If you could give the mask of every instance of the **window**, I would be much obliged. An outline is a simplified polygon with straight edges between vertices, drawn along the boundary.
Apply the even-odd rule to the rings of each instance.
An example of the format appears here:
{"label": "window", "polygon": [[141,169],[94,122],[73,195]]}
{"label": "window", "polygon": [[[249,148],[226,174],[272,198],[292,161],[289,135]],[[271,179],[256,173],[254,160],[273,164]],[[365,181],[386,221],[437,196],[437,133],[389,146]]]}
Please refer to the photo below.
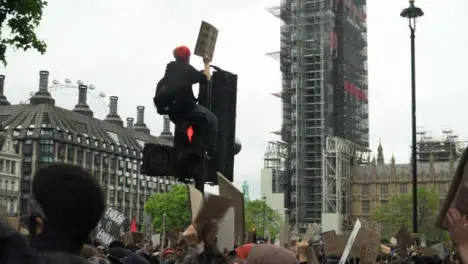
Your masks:
{"label": "window", "polygon": [[61,144],[59,144],[58,149],[58,159],[63,160],[65,159],[65,145]]}
{"label": "window", "polygon": [[69,163],[74,163],[75,155],[75,148],[74,148],[70,146],[69,145],[67,152],[67,159]]}
{"label": "window", "polygon": [[93,154],[92,152],[87,152],[86,155],[86,165],[87,167],[91,167],[92,166]]}
{"label": "window", "polygon": [[77,158],[76,156],[77,163],[78,165],[82,165],[83,163],[83,151],[82,149],[78,149],[77,152]]}
{"label": "window", "polygon": [[381,206],[387,205],[388,204],[388,200],[381,200],[380,202]]}
{"label": "window", "polygon": [[387,196],[388,194],[388,186],[387,184],[384,184],[380,185],[380,194],[383,196]]}
{"label": "window", "polygon": [[441,183],[438,185],[439,193],[439,194],[443,194],[447,193],[448,189],[448,184],[446,183]]}
{"label": "window", "polygon": [[16,174],[16,163],[15,161],[11,161],[10,169],[10,173],[12,174]]}
{"label": "window", "polygon": [[407,194],[408,192],[408,184],[400,184],[400,194]]}
{"label": "window", "polygon": [[361,192],[362,196],[368,196],[369,194],[369,187],[371,187],[367,184],[365,184],[361,186]]}
{"label": "window", "polygon": [[368,201],[362,201],[362,214],[366,214],[365,215],[369,214],[370,210],[370,202]]}

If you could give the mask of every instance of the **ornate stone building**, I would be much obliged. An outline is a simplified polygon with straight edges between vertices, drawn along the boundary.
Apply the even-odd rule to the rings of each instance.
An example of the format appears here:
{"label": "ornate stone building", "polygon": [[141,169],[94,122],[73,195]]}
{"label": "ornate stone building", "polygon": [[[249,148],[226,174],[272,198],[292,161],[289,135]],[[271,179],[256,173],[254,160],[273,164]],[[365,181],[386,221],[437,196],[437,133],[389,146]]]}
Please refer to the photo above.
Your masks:
{"label": "ornate stone building", "polygon": [[[354,166],[352,170],[351,186],[352,196],[352,216],[362,219],[370,219],[371,212],[382,204],[386,204],[392,196],[411,192],[411,164],[396,164],[393,155],[391,158],[389,164],[385,163],[382,146],[380,143],[378,147],[377,159],[374,158],[369,164]],[[418,167],[418,181],[420,187],[429,188],[435,188],[439,193],[441,205],[448,191],[448,187],[455,172],[459,156],[456,142],[436,141],[418,143],[419,154]],[[434,146],[442,146],[443,149],[434,148]],[[431,146],[429,150],[424,147]]]}

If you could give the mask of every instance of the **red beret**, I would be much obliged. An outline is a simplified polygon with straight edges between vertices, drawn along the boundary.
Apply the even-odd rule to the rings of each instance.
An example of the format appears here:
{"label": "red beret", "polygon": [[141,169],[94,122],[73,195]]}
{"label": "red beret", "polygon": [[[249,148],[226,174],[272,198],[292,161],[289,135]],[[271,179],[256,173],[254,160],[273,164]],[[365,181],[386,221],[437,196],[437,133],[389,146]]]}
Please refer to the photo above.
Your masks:
{"label": "red beret", "polygon": [[175,58],[177,59],[181,59],[186,60],[190,58],[191,54],[191,52],[189,48],[185,46],[178,46],[180,47],[176,47],[173,52]]}

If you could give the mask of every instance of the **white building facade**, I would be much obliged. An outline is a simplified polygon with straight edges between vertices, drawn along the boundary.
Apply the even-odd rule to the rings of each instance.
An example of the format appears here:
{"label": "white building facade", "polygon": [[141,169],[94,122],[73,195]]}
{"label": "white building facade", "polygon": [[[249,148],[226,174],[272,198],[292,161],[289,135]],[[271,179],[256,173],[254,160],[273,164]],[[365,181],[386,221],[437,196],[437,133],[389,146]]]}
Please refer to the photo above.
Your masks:
{"label": "white building facade", "polygon": [[3,208],[0,211],[3,214],[0,217],[14,217],[19,216],[19,208],[21,169],[21,157],[15,149],[12,138],[4,134],[0,136],[0,148],[1,146],[0,155],[0,206]]}

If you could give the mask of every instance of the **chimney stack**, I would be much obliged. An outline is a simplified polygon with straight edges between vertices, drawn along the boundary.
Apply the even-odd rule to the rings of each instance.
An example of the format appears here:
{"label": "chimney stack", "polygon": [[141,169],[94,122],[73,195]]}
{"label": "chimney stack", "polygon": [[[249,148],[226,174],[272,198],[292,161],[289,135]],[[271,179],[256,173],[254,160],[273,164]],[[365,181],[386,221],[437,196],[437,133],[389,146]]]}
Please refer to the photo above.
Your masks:
{"label": "chimney stack", "polygon": [[10,104],[7,99],[5,95],[4,94],[4,87],[5,75],[0,75],[0,106],[9,106]]}
{"label": "chimney stack", "polygon": [[128,118],[127,119],[127,128],[131,129],[132,128],[134,127],[134,118],[130,117]]}
{"label": "chimney stack", "polygon": [[118,102],[118,97],[116,96],[112,96],[110,97],[109,114],[106,116],[105,121],[116,124],[120,126],[123,126],[123,122],[119,115],[118,114],[117,108]]}
{"label": "chimney stack", "polygon": [[52,95],[48,92],[49,76],[49,72],[47,71],[40,71],[39,73],[40,77],[39,82],[39,88],[38,92],[35,93],[33,97],[30,98],[30,103],[33,105],[44,104],[48,104],[55,105],[55,100],[50,96]]}
{"label": "chimney stack", "polygon": [[150,134],[150,130],[147,127],[144,121],[144,113],[145,107],[143,106],[138,106],[137,109],[137,120],[134,126],[135,131],[137,131],[142,132],[146,134]]}
{"label": "chimney stack", "polygon": [[80,84],[78,88],[79,92],[78,97],[78,103],[73,110],[74,111],[87,116],[92,117],[93,117],[93,113],[89,106],[88,104],[87,106],[87,91],[88,87],[85,85]]}
{"label": "chimney stack", "polygon": [[173,135],[170,129],[170,120],[168,116],[164,116],[163,119],[163,131],[161,133],[160,137],[168,139],[172,139],[173,137]]}

